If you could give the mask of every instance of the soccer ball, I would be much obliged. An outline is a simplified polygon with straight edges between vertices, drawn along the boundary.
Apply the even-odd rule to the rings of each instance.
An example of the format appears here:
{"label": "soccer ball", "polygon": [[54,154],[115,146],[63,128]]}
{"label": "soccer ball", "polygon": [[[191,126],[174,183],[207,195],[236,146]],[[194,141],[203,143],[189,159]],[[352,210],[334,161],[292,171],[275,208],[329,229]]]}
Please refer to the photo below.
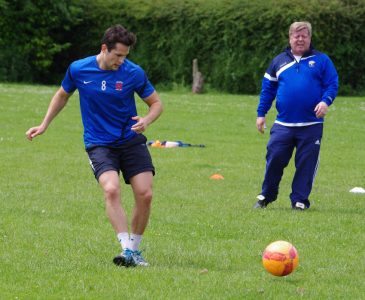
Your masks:
{"label": "soccer ball", "polygon": [[284,241],[275,241],[267,246],[263,253],[262,258],[262,262],[264,267],[267,271],[273,275],[278,276],[284,276],[288,275],[294,271],[298,265],[299,260],[298,253],[295,247],[291,243]]}

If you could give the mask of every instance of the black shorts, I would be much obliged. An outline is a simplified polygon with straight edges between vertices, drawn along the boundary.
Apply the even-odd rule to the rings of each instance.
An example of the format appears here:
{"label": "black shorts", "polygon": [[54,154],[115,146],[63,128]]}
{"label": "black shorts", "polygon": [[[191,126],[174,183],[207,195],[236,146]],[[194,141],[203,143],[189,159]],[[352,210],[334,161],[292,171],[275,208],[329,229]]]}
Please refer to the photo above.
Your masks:
{"label": "black shorts", "polygon": [[89,157],[90,165],[94,173],[96,179],[98,180],[101,174],[107,171],[114,170],[118,172],[122,172],[125,183],[130,184],[130,178],[136,175],[150,170],[154,176],[155,172],[150,153],[147,148],[146,142],[147,140],[145,136],[139,133],[138,135],[119,147],[97,146],[86,150]]}

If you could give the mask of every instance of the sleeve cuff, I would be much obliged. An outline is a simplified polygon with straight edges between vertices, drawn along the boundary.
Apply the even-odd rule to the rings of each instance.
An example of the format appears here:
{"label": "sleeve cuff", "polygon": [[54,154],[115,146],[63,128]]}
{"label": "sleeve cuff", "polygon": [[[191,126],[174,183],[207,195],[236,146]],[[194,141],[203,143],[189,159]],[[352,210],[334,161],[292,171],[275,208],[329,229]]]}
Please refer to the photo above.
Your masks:
{"label": "sleeve cuff", "polygon": [[331,101],[333,100],[329,97],[326,98],[321,100],[323,102],[325,102],[329,107],[331,105],[333,101]]}

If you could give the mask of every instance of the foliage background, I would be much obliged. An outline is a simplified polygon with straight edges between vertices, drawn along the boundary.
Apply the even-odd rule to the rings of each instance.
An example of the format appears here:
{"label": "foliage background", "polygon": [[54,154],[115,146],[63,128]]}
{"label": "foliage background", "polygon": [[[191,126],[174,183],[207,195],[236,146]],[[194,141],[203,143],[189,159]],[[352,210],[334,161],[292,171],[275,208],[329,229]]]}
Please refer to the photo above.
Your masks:
{"label": "foliage background", "polygon": [[200,69],[205,78],[208,88],[231,93],[259,93],[262,76],[271,59],[287,45],[288,26],[294,21],[305,20],[311,21],[314,31],[312,42],[318,50],[325,52],[332,58],[338,70],[341,82],[340,94],[362,94],[365,90],[365,51],[363,45],[365,38],[365,0],[311,0],[307,1],[293,0],[259,0],[255,1],[245,0],[132,0],[97,0],[93,1],[79,0],[0,0],[0,81],[15,81],[54,84],[59,84],[68,65],[73,60],[98,53],[100,39],[105,29],[114,23],[120,23],[137,34],[138,42],[130,57],[144,68],[154,83],[169,87],[175,84],[189,86],[192,80],[192,60],[198,57]]}

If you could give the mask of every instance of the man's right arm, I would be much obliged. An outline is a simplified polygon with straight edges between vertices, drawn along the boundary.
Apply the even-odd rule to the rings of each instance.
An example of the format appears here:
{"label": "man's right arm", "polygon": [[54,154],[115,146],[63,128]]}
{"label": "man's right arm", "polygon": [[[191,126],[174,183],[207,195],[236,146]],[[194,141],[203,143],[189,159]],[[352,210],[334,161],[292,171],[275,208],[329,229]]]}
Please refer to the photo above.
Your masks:
{"label": "man's right arm", "polygon": [[272,77],[267,73],[266,72],[262,82],[262,88],[261,90],[259,102],[257,110],[257,115],[256,126],[259,132],[264,133],[264,129],[266,128],[266,121],[265,117],[267,113],[271,107],[274,100],[276,96],[278,85],[277,79],[274,77]]}
{"label": "man's right arm", "polygon": [[53,97],[50,103],[46,114],[41,124],[38,126],[30,128],[26,133],[26,136],[30,141],[35,137],[45,132],[49,125],[52,121],[57,115],[65,106],[66,105],[69,98],[72,94],[67,93],[62,87],[60,87]]}
{"label": "man's right arm", "polygon": [[257,117],[256,124],[256,126],[258,130],[260,133],[264,133],[264,131],[266,128],[266,118],[264,117]]}

